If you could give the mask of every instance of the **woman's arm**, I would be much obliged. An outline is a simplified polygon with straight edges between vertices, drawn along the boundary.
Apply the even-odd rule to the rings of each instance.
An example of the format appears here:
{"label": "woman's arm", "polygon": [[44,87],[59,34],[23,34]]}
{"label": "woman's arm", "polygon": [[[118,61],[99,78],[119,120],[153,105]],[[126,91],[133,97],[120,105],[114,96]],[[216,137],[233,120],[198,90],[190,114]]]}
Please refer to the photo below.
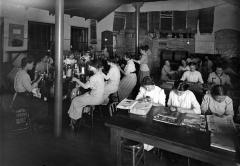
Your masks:
{"label": "woman's arm", "polygon": [[134,62],[140,64],[142,62],[139,60],[132,59]]}
{"label": "woman's arm", "polygon": [[203,114],[208,113],[206,112],[210,110],[208,109],[209,107],[209,96],[207,95],[205,95],[202,101],[201,106],[201,110]]}
{"label": "woman's arm", "polygon": [[136,98],[136,100],[139,100],[143,98],[145,93],[145,92],[144,88],[140,87],[139,92]]}
{"label": "woman's arm", "polygon": [[85,84],[83,83],[78,79],[74,77],[73,76],[72,81],[73,81],[77,83],[77,84],[85,89],[91,88],[89,87],[91,86],[87,83]]}
{"label": "woman's arm", "polygon": [[191,108],[187,109],[188,108],[177,108],[177,112],[178,111],[182,113],[186,113],[197,114],[201,114],[201,111],[200,106],[194,94],[192,93],[188,94],[191,96],[189,97],[191,101],[190,100],[191,104]]}

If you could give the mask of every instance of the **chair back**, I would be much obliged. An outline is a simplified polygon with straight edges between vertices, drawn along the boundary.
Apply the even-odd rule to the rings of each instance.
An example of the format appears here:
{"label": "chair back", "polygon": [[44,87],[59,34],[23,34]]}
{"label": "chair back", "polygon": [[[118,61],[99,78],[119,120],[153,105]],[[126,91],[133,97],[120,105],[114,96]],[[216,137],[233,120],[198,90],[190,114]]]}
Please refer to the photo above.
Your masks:
{"label": "chair back", "polygon": [[110,104],[109,107],[109,114],[111,118],[113,115],[117,110],[117,108],[116,108],[118,104],[118,102],[114,102]]}

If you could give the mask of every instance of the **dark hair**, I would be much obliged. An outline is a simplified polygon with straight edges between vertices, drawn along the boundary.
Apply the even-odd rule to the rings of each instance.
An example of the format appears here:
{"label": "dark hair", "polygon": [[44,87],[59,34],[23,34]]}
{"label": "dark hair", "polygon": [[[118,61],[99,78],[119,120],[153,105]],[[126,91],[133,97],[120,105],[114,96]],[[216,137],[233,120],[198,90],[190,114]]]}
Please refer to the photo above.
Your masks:
{"label": "dark hair", "polygon": [[188,89],[189,85],[184,82],[185,81],[179,80],[177,81],[175,81],[174,84],[173,89],[180,91],[186,91]]}
{"label": "dark hair", "polygon": [[116,63],[116,58],[109,58],[108,57],[107,62]]}
{"label": "dark hair", "polygon": [[196,66],[196,63],[192,62],[191,62],[187,65],[192,66],[192,65]]}
{"label": "dark hair", "polygon": [[141,86],[150,85],[154,85],[154,82],[150,76],[145,76],[147,77],[144,77],[141,83]]}
{"label": "dark hair", "polygon": [[91,66],[95,67],[97,69],[101,69],[99,68],[103,67],[102,62],[99,60],[91,60],[88,64]]}
{"label": "dark hair", "polygon": [[33,58],[29,57],[24,57],[21,61],[21,67],[23,68],[28,64],[34,62]]}
{"label": "dark hair", "polygon": [[150,48],[146,45],[142,46],[140,46],[139,49],[142,50],[146,51]]}
{"label": "dark hair", "polygon": [[131,53],[126,52],[124,55],[124,57],[131,59],[132,58],[130,54]]}
{"label": "dark hair", "polygon": [[214,96],[219,96],[217,95],[223,96],[227,95],[227,91],[225,87],[221,85],[214,85],[211,89],[211,95]]}

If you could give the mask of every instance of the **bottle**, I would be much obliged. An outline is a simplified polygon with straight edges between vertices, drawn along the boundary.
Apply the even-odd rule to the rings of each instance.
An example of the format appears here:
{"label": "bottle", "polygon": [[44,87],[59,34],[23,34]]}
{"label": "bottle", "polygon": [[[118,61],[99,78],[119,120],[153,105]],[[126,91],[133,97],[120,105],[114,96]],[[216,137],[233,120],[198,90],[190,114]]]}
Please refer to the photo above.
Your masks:
{"label": "bottle", "polygon": [[66,77],[72,77],[72,70],[71,65],[67,65]]}

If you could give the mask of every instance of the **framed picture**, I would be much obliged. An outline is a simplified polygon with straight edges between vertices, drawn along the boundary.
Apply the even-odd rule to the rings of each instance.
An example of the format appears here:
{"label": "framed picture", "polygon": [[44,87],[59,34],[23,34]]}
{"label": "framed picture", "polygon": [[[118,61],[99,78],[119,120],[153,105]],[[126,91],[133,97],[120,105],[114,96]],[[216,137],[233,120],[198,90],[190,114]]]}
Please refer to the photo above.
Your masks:
{"label": "framed picture", "polygon": [[8,46],[13,47],[23,47],[24,41],[24,25],[16,24],[9,24],[9,37]]}

